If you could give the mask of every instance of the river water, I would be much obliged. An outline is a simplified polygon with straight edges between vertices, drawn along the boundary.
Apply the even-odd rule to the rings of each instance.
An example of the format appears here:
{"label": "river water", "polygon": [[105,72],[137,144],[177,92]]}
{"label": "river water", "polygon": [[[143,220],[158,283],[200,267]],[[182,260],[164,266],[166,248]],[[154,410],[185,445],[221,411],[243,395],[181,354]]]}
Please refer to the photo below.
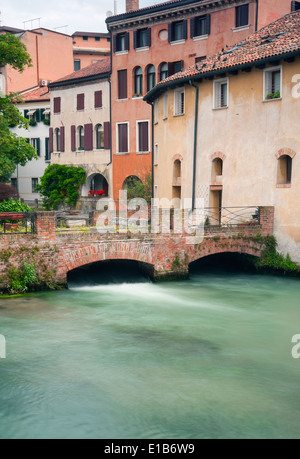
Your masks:
{"label": "river water", "polygon": [[36,294],[14,299],[0,300],[0,333],[7,339],[7,359],[0,362],[0,438],[92,438],[115,439],[282,438],[300,438],[300,361],[291,358],[292,336],[300,333],[299,280],[227,271],[193,272],[189,281],[154,285],[137,272],[130,272],[125,266],[123,280],[107,275],[97,279],[97,273],[73,277],[69,291]]}

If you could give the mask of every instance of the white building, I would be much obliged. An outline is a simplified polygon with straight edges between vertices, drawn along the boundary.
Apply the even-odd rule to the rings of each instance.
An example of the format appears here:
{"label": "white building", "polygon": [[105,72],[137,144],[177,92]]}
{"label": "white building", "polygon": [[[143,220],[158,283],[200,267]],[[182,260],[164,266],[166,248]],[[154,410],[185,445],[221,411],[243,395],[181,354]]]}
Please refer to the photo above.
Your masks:
{"label": "white building", "polygon": [[36,186],[40,181],[40,179],[43,175],[45,170],[50,163],[49,142],[50,106],[50,94],[47,87],[37,87],[20,94],[24,102],[19,104],[18,108],[23,115],[30,120],[30,125],[29,130],[17,128],[12,128],[11,131],[21,137],[27,138],[30,143],[36,150],[39,159],[28,162],[24,167],[18,166],[11,178],[11,182],[18,190],[21,198],[30,204],[34,204],[37,199],[40,200],[40,195],[36,191]]}

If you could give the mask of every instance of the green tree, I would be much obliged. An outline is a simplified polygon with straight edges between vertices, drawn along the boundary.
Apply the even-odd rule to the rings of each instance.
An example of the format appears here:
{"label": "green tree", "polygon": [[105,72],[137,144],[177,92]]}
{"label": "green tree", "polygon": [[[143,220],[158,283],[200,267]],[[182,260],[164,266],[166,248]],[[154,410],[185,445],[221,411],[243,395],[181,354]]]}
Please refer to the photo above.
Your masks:
{"label": "green tree", "polygon": [[[16,94],[12,93],[6,96],[0,92],[0,182],[7,182],[18,164],[23,166],[30,160],[37,158],[34,148],[28,144],[27,140],[11,133],[9,127],[12,126],[28,129],[28,121],[20,113],[15,104],[21,102],[21,98]],[[10,34],[0,35],[0,67],[7,65],[11,65],[16,70],[23,72],[26,66],[31,66],[31,59],[24,44],[16,37]]]}
{"label": "green tree", "polygon": [[53,164],[55,165],[49,165],[41,179],[41,183],[38,185],[37,189],[43,197],[43,204],[46,210],[50,210],[52,209],[57,210],[61,204],[66,204],[70,206],[75,206],[79,196],[79,189],[81,185],[85,183],[86,178],[86,174],[83,168],[79,167],[60,165]]}

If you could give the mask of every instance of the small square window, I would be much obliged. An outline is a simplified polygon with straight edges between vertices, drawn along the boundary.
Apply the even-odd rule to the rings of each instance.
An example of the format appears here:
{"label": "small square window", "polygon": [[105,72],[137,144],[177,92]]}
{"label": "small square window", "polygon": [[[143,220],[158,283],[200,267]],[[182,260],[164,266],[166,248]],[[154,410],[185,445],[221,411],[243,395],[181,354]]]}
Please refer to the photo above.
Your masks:
{"label": "small square window", "polygon": [[228,106],[228,80],[226,77],[225,79],[214,81],[214,108],[216,109],[227,108]]}
{"label": "small square window", "polygon": [[83,36],[83,41],[88,41],[88,36]]}
{"label": "small square window", "polygon": [[175,90],[174,95],[174,116],[180,116],[184,115],[185,111],[185,92],[184,88],[182,89]]}
{"label": "small square window", "polygon": [[100,37],[95,37],[95,41],[98,42],[100,42]]}

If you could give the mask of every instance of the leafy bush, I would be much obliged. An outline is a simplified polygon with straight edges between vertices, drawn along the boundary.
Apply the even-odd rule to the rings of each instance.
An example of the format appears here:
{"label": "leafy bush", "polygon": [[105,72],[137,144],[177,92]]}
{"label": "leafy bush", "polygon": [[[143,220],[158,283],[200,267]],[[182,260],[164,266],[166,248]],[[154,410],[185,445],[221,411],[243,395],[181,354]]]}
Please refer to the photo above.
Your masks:
{"label": "leafy bush", "polygon": [[75,206],[79,196],[79,189],[81,185],[85,183],[86,178],[86,174],[83,168],[79,167],[60,165],[55,164],[53,165],[49,165],[41,179],[41,183],[37,187],[37,191],[39,191],[43,198],[43,204],[46,210],[58,209],[59,205],[64,204]]}
{"label": "leafy bush", "polygon": [[131,200],[135,198],[140,198],[144,199],[149,203],[151,203],[152,195],[152,176],[150,172],[144,172],[140,175],[144,176],[143,181],[136,176],[132,176],[127,179],[126,184],[128,199]]}
{"label": "leafy bush", "polygon": [[0,202],[9,200],[11,198],[15,200],[19,198],[19,196],[18,192],[16,188],[10,185],[4,183],[0,183]]}
{"label": "leafy bush", "polygon": [[0,212],[31,212],[32,210],[29,206],[23,203],[20,199],[16,200],[15,200],[11,198],[10,199],[1,203],[0,204]]}
{"label": "leafy bush", "polygon": [[281,272],[285,274],[297,273],[299,270],[297,266],[291,259],[289,254],[285,257],[277,251],[277,242],[274,236],[267,236],[265,239],[265,243],[266,247],[262,254],[262,257],[257,261],[256,265],[258,269],[264,269],[274,271]]}
{"label": "leafy bush", "polygon": [[12,267],[9,271],[8,275],[10,280],[9,286],[10,292],[15,294],[18,293],[24,293],[28,291],[30,286],[31,286],[36,282],[37,278],[37,270],[36,266],[32,263],[31,265],[26,262],[24,262],[23,266],[19,269]]}

